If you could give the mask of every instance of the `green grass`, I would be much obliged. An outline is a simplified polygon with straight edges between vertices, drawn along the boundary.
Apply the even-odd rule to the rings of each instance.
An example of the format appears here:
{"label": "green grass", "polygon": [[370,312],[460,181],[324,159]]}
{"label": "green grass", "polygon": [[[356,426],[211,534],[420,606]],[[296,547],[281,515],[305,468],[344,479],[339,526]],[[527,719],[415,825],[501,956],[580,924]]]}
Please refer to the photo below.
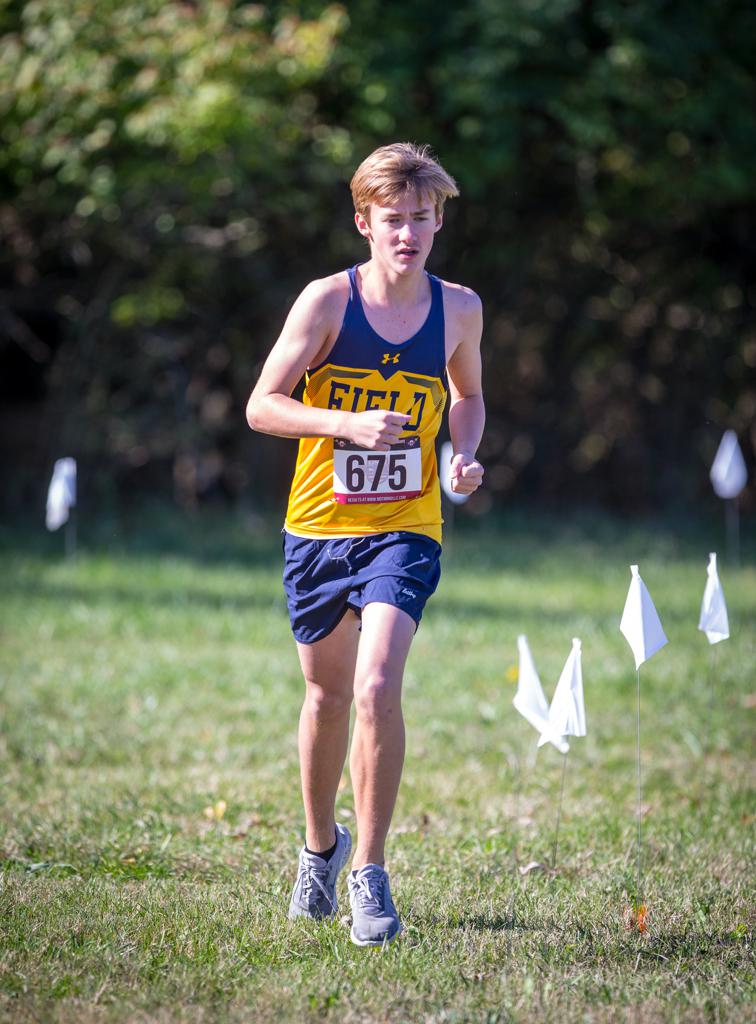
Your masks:
{"label": "green grass", "polygon": [[[680,539],[661,529],[632,531],[608,521],[564,529],[513,520],[499,528],[465,529],[447,547],[444,576],[412,648],[404,690],[409,749],[388,853],[394,894],[406,927],[401,940],[386,952],[352,947],[345,918],[320,927],[285,920],[302,831],[295,735],[302,686],[280,586],[280,537],[272,528],[209,521],[95,544],[69,564],[58,555],[59,537],[33,542],[23,533],[4,534],[0,639],[0,1019],[15,1022],[215,1021],[468,1022],[753,1021],[753,694],[756,645],[756,571],[719,564],[730,611],[732,638],[712,651],[696,628],[710,541],[705,532]],[[519,865],[551,862],[562,759],[550,746],[535,753],[535,734],[511,707],[517,633],[526,632],[549,697],[574,636],[582,637],[588,737],[574,741],[568,758],[557,870],[520,874]],[[635,670],[618,627],[633,561],[638,561],[671,642],[641,670],[643,714],[643,894],[651,916],[645,936],[625,929],[622,912],[635,896]],[[352,795],[347,775],[338,800],[339,818],[353,826]],[[226,813],[207,817],[220,800]]]}

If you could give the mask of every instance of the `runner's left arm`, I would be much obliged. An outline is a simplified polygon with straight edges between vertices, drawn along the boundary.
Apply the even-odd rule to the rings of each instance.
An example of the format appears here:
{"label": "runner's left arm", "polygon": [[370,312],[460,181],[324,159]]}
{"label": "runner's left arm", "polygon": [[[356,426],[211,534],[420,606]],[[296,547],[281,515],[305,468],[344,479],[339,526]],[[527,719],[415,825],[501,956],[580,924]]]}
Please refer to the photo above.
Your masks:
{"label": "runner's left arm", "polygon": [[462,494],[471,494],[481,485],[484,469],[475,456],[482,437],[485,420],[485,410],[482,391],[482,371],[480,347],[482,332],[482,309],[479,297],[468,289],[459,289],[455,295],[455,309],[450,320],[458,341],[447,366],[450,395],[449,426],[454,454],[452,460],[452,490]]}

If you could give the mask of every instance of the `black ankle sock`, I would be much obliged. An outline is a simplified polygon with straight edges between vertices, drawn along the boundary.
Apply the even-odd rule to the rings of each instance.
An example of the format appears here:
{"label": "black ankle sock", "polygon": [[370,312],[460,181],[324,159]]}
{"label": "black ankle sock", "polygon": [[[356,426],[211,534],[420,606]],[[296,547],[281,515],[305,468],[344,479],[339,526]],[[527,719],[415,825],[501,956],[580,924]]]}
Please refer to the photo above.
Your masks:
{"label": "black ankle sock", "polygon": [[329,861],[335,852],[337,843],[336,842],[328,849],[322,852],[312,850],[305,845],[305,849],[307,853],[317,856],[327,862]]}

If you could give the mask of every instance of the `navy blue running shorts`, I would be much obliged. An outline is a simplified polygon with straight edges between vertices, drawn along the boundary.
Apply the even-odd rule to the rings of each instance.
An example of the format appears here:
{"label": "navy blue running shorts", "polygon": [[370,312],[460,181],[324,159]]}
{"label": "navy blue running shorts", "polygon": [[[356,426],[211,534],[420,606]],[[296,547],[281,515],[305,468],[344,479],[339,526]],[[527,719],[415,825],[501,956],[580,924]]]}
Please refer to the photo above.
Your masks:
{"label": "navy blue running shorts", "polygon": [[362,537],[316,540],[298,537],[284,530],[283,546],[285,561],[283,580],[293,633],[297,641],[307,644],[315,643],[331,633],[350,607],[360,616],[363,607],[371,601],[387,603],[407,612],[418,625],[426,602],[439,583],[441,545],[430,537],[405,531],[380,533]]}

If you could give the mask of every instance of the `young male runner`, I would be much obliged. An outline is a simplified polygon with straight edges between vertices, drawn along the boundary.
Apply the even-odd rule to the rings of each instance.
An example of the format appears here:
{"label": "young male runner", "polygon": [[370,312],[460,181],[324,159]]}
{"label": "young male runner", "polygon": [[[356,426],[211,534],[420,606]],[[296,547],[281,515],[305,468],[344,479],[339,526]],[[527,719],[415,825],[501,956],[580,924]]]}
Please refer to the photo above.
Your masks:
{"label": "young male runner", "polygon": [[[254,430],[301,439],[284,528],[284,586],[306,688],[299,726],[299,748],[306,833],[288,916],[320,919],[337,913],[336,881],[352,850],[349,830],[335,822],[335,799],[347,752],[351,702],[355,701],[356,719],[350,757],[358,842],[347,881],[353,920],[351,939],[358,945],[379,945],[393,940],[401,929],[385,869],[385,844],[400,781],[405,745],[401,692],[405,661],[425,604],[438,584],[441,531],[440,493],[434,443],[449,391],[453,489],[470,494],[480,485],[484,470],[475,457],[484,424],[480,353],[482,318],[479,296],[467,288],[440,280],[424,270],[447,198],[458,195],[456,184],[425,148],[405,143],[380,147],[361,164],[351,182],[357,230],[369,241],[370,259],[348,270],[310,283],[296,300],[247,405],[247,421]],[[303,375],[306,384],[302,403],[289,396]]]}

